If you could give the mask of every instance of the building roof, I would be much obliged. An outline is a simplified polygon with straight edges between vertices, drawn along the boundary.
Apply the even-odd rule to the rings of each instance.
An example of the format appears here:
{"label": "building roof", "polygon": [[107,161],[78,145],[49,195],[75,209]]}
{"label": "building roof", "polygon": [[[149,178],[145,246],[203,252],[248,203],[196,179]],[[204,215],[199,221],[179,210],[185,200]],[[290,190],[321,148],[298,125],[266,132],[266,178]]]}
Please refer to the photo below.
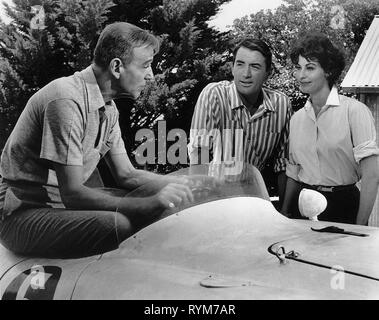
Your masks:
{"label": "building roof", "polygon": [[345,77],[341,85],[342,88],[348,91],[357,92],[379,92],[379,15],[376,15],[371,24],[352,64]]}

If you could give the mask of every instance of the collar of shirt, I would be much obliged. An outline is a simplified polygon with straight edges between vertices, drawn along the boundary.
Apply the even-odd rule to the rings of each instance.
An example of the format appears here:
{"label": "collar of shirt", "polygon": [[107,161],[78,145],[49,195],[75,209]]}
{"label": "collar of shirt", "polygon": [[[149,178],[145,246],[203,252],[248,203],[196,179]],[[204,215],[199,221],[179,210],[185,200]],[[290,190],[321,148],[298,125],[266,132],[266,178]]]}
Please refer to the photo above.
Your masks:
{"label": "collar of shirt", "polygon": [[[322,108],[320,112],[320,113],[325,111],[327,109],[332,106],[335,107],[340,106],[340,101],[337,87],[335,86],[333,86],[328,96],[326,103]],[[315,117],[313,108],[312,103],[309,98],[308,98],[304,107],[305,110],[308,114],[312,113],[313,114],[312,118],[314,118]]]}
{"label": "collar of shirt", "polygon": [[230,105],[232,109],[232,110],[236,109],[240,107],[244,107],[244,105],[237,91],[237,90],[236,86],[234,82],[231,82],[229,88],[229,92],[228,96]]}
{"label": "collar of shirt", "polygon": [[[263,95],[263,101],[255,113],[252,117],[252,118],[256,118],[261,116],[265,114],[267,112],[275,112],[275,108],[274,108],[270,99],[264,87],[261,91]],[[234,82],[232,82],[229,88],[229,95],[230,103],[231,107],[233,110],[238,108],[241,107],[247,108],[243,103],[238,93],[236,86]]]}
{"label": "collar of shirt", "polygon": [[107,104],[105,103],[102,95],[92,68],[93,67],[89,66],[88,67],[80,72],[81,77],[84,81],[85,87],[87,93],[88,99],[88,105],[87,103],[88,112],[92,112],[97,110],[108,105],[113,105],[113,101]]}

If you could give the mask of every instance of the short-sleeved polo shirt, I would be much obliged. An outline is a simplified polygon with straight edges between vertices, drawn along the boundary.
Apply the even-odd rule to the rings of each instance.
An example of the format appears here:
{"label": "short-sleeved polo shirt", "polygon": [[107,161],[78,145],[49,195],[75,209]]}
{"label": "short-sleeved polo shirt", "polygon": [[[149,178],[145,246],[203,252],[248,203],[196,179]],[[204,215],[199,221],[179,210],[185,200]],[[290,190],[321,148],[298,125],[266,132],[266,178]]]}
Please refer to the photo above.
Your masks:
{"label": "short-sleeved polo shirt", "polygon": [[126,152],[119,125],[118,118],[119,114],[113,101],[105,103],[91,66],[68,77],[64,77],[53,81],[41,89],[30,98],[6,144],[1,157],[1,172],[3,179],[0,189],[0,208],[4,207],[3,215],[9,214],[20,206],[35,207],[63,207],[59,192],[56,175],[53,169],[53,162],[65,165],[75,165],[83,167],[83,183],[87,180],[95,169],[99,161],[106,153],[117,154],[122,154]]}

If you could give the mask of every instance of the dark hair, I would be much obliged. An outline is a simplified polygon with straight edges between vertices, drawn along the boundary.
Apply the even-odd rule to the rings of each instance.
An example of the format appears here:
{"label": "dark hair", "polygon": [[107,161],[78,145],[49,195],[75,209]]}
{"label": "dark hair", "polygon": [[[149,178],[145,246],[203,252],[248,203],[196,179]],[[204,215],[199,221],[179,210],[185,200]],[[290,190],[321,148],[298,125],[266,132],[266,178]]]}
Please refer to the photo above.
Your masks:
{"label": "dark hair", "polygon": [[332,87],[340,76],[345,66],[345,60],[343,51],[341,50],[330,41],[328,37],[323,34],[316,32],[312,32],[303,36],[295,45],[292,49],[290,55],[291,61],[297,65],[300,55],[309,60],[317,60],[325,72],[329,87]]}
{"label": "dark hair", "polygon": [[156,54],[159,50],[159,40],[147,31],[129,23],[123,22],[117,22],[106,26],[104,30],[101,33],[94,51],[94,63],[103,68],[107,67],[112,59],[116,58],[120,58],[125,64],[129,64],[133,58],[132,52],[134,48],[146,45],[152,46]]}
{"label": "dark hair", "polygon": [[238,50],[242,47],[249,49],[253,51],[257,51],[261,53],[264,56],[266,64],[266,70],[269,71],[271,70],[272,58],[272,54],[269,47],[268,46],[264,41],[258,39],[250,38],[246,38],[239,42],[236,46],[233,51],[233,64],[234,64]]}

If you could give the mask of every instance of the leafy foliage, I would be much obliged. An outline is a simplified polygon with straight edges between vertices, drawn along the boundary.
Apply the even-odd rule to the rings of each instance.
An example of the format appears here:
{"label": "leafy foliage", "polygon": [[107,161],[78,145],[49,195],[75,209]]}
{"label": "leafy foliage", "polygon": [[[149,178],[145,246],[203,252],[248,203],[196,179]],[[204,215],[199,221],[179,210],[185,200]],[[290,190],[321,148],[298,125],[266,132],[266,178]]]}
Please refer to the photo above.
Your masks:
{"label": "leafy foliage", "polygon": [[[0,83],[0,124],[0,149],[2,148],[8,136],[30,96],[53,79],[68,75],[87,66],[91,62],[95,41],[108,17],[104,16],[114,4],[111,0],[85,1],[66,0],[62,1],[50,0],[33,1],[21,0],[14,0],[14,9],[6,5],[6,11],[13,20],[10,25],[0,24],[0,68],[1,72]],[[43,18],[39,28],[32,28],[31,22],[35,16],[32,12],[35,5],[42,5],[44,10]]]}
{"label": "leafy foliage", "polygon": [[[6,5],[6,11],[13,21],[10,25],[0,24],[0,59],[1,76],[0,99],[1,105],[0,114],[2,123],[10,125],[1,127],[0,150],[3,145],[20,113],[31,95],[53,79],[70,74],[85,67],[91,62],[93,50],[99,34],[106,24],[116,21],[126,21],[150,30],[161,38],[162,48],[155,60],[156,81],[147,88],[141,98],[135,102],[125,99],[116,102],[120,110],[122,130],[127,146],[133,150],[137,146],[133,139],[138,128],[152,127],[157,120],[163,118],[172,123],[167,128],[183,126],[188,129],[193,109],[199,92],[206,83],[213,80],[214,76],[222,78],[222,66],[225,62],[225,58],[222,54],[228,46],[228,37],[208,27],[207,22],[218,11],[221,4],[231,0],[183,0],[179,1],[167,0],[160,1],[154,0],[87,0],[83,1],[69,0],[14,0],[14,9]],[[32,9],[39,4],[44,8],[44,27],[39,29],[31,29],[31,22],[36,16]]]}
{"label": "leafy foliage", "polygon": [[[149,29],[161,39],[161,49],[154,59],[155,81],[146,88],[140,98],[134,103],[129,100],[116,101],[119,108],[124,141],[131,150],[135,149],[138,145],[134,140],[136,132],[141,128],[151,128],[156,131],[157,120],[167,120],[167,131],[173,128],[182,128],[188,132],[195,104],[198,96],[203,87],[209,82],[225,78],[227,71],[224,66],[229,56],[225,54],[229,47],[229,37],[208,27],[207,22],[212,16],[216,14],[221,4],[230,0],[164,0],[147,2],[145,7],[145,1],[133,1],[133,6],[143,17],[139,20],[125,15],[126,11],[114,9],[111,16],[113,20],[131,19],[129,21],[141,27]],[[130,5],[130,1],[118,1],[119,5],[125,8]],[[171,171],[176,168],[167,164],[163,171]],[[161,168],[157,166],[148,169],[161,171]]]}
{"label": "leafy foliage", "polygon": [[[264,10],[237,20],[230,33],[221,33],[208,27],[207,21],[218,12],[221,5],[231,0],[59,0],[14,0],[14,8],[6,7],[6,11],[13,21],[9,26],[0,21],[0,151],[3,146],[19,115],[31,95],[53,79],[71,74],[86,67],[92,61],[92,53],[99,34],[106,24],[116,21],[127,21],[151,31],[161,38],[161,49],[154,59],[155,82],[151,83],[137,101],[122,99],[116,101],[120,111],[120,123],[127,148],[132,151],[139,145],[133,140],[139,128],[152,128],[157,132],[155,125],[161,119],[167,120],[167,131],[173,128],[182,128],[188,133],[195,104],[201,90],[210,82],[231,78],[231,51],[235,42],[246,36],[260,37],[271,45],[274,56],[274,72],[267,85],[285,92],[291,97],[295,110],[303,105],[305,97],[299,92],[292,76],[292,67],[288,57],[292,42],[307,30],[318,30],[329,35],[334,42],[345,48],[349,66],[374,16],[379,13],[379,2],[371,0],[288,0],[276,10]],[[334,14],[332,9],[334,5],[342,6],[345,12],[343,29],[332,29],[331,24]],[[44,10],[43,28],[31,29],[31,21],[37,17],[32,8],[41,4]],[[165,173],[174,170],[178,166],[156,165],[148,169]]]}
{"label": "leafy foliage", "polygon": [[[372,0],[284,0],[284,4],[274,10],[263,10],[235,21],[231,33],[233,40],[238,41],[244,37],[249,36],[262,39],[270,46],[273,54],[273,62],[274,66],[272,75],[267,82],[268,86],[285,92],[290,98],[295,111],[303,106],[307,97],[300,92],[293,76],[293,67],[289,57],[292,44],[303,34],[309,31],[318,31],[329,36],[334,43],[344,49],[346,56],[346,65],[345,72],[347,72],[370,25],[375,15],[379,13],[379,2]],[[269,163],[263,173],[270,195],[276,194],[276,183]],[[338,15],[339,20],[335,20],[337,15],[334,6],[344,9],[342,14]],[[344,72],[341,79],[345,76]],[[337,28],[333,23],[337,24]]]}
{"label": "leafy foliage", "polygon": [[[374,16],[379,13],[379,3],[374,0],[363,0],[359,1],[351,0],[284,0],[285,3],[275,10],[263,10],[235,21],[232,32],[233,38],[237,40],[247,35],[263,39],[270,45],[273,53],[275,66],[273,75],[268,84],[272,87],[282,90],[290,96],[295,110],[299,109],[304,104],[305,96],[299,92],[292,76],[292,64],[289,60],[290,49],[293,42],[303,34],[309,31],[318,31],[329,36],[332,41],[346,52],[347,67],[345,73],[351,64],[370,24]],[[333,27],[333,21],[338,13],[332,8],[339,5],[344,11],[343,16],[339,23],[340,27]]]}

